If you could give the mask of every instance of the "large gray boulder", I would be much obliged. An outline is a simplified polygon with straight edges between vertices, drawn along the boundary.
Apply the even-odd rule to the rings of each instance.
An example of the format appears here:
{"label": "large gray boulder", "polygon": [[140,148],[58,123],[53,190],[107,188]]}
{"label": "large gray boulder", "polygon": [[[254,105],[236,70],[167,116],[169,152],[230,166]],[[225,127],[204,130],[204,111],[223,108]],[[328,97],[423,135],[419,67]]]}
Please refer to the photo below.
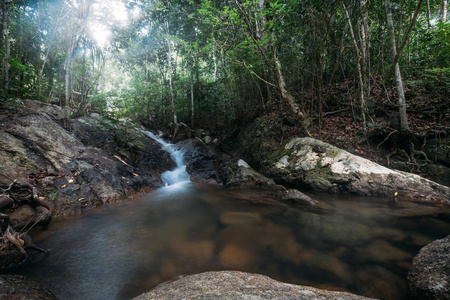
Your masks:
{"label": "large gray boulder", "polygon": [[131,194],[162,186],[159,175],[173,165],[171,158],[157,143],[144,135],[130,124],[110,121],[97,114],[72,119],[67,115],[67,111],[58,107],[31,100],[24,100],[25,107],[14,113],[0,115],[0,186],[6,187],[14,180],[23,184],[31,183],[37,187],[40,197],[55,204],[55,215],[68,215],[80,212],[83,208],[95,206],[125,198]]}
{"label": "large gray boulder", "polygon": [[274,280],[266,276],[235,271],[222,271],[218,272],[208,272],[185,277],[170,283],[162,284],[150,291],[135,298],[135,300],[171,300],[184,299],[223,300],[246,299],[258,300],[271,299],[283,300],[316,299],[370,299],[364,297],[355,295],[350,293],[321,290],[315,288],[284,283]]}
{"label": "large gray boulder", "polygon": [[409,299],[440,299],[438,300],[450,299],[450,235],[442,239],[434,241],[421,249],[418,255],[414,258],[413,265],[408,274],[408,293]]}
{"label": "large gray boulder", "polygon": [[321,141],[311,138],[294,138],[287,143],[284,148],[272,154],[268,163],[268,174],[278,182],[292,186],[307,186],[315,190],[333,192],[350,193],[368,196],[397,197],[403,200],[411,200],[429,202],[438,202],[450,204],[450,188],[443,186],[414,174],[392,170]]}

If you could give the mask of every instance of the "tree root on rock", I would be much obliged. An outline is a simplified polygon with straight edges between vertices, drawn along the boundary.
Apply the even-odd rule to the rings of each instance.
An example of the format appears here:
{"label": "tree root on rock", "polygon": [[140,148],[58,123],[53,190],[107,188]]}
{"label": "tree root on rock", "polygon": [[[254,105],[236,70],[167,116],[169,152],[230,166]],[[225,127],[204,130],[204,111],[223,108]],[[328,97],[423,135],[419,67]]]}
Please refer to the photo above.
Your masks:
{"label": "tree root on rock", "polygon": [[[389,128],[381,128],[371,133],[370,139],[376,142],[382,140],[382,141],[378,143],[377,149],[383,146],[388,152],[386,156],[388,166],[389,166],[391,157],[398,155],[405,157],[409,166],[418,168],[426,166],[431,161],[423,150],[427,142],[427,138],[434,136],[436,137],[446,133],[445,132],[433,131],[426,132],[425,134],[421,134],[415,133],[409,130],[400,130]],[[419,157],[423,158],[419,161]]]}
{"label": "tree root on rock", "polygon": [[[21,264],[30,258],[27,249],[31,249],[46,253],[49,251],[35,245],[27,233],[21,231],[30,229],[34,226],[48,224],[51,219],[54,209],[52,204],[39,197],[36,187],[28,183],[18,183],[15,179],[12,183],[5,188],[1,188],[0,195],[0,251],[11,251],[18,250],[25,257],[21,262],[16,261],[10,266],[6,266],[7,269]],[[10,220],[10,216],[5,213],[5,210],[14,210],[24,204],[30,204],[33,206],[42,206],[49,211],[45,214],[40,214],[37,218],[33,217],[27,221],[16,224],[12,228]],[[0,266],[0,271],[4,266]]]}

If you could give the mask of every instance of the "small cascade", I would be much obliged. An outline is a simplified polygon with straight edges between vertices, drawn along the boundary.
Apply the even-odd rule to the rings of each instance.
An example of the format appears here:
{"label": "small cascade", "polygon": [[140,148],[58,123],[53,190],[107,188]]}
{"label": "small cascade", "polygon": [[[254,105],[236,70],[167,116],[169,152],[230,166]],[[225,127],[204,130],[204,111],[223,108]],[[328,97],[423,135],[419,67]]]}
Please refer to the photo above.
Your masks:
{"label": "small cascade", "polygon": [[157,142],[162,146],[162,149],[170,154],[172,159],[176,164],[176,168],[172,170],[163,172],[161,175],[161,178],[165,185],[166,186],[174,185],[174,184],[182,182],[186,182],[190,181],[190,177],[186,170],[186,166],[184,163],[184,157],[185,151],[180,149],[176,149],[175,145],[168,143],[159,137],[148,131],[144,131],[145,134]]}

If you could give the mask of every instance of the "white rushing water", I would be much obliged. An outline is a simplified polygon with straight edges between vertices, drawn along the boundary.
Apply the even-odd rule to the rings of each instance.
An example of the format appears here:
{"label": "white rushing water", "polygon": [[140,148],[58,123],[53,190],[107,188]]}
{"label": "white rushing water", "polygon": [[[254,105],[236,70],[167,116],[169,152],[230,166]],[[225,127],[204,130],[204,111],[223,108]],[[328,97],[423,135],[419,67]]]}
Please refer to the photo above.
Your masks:
{"label": "white rushing water", "polygon": [[172,170],[162,173],[161,178],[165,185],[166,186],[173,185],[177,183],[186,182],[190,181],[190,177],[186,170],[186,166],[184,163],[184,157],[185,151],[181,149],[176,149],[175,145],[168,143],[159,137],[148,131],[144,131],[145,134],[157,142],[161,145],[163,150],[169,153],[171,157],[176,164],[176,168]]}

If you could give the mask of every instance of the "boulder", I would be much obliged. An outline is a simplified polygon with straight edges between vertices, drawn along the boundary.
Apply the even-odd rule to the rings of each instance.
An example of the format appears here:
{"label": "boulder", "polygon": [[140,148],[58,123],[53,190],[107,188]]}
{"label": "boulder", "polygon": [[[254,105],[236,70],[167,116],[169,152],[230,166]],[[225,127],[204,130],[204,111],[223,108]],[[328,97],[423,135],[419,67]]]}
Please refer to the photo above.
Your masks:
{"label": "boulder", "polygon": [[222,183],[218,174],[218,162],[219,156],[223,155],[211,146],[206,144],[199,138],[189,139],[179,142],[176,146],[185,150],[184,161],[186,165],[186,171],[189,173],[191,181],[195,182],[218,183]]}
{"label": "boulder", "polygon": [[17,300],[21,300],[25,299],[30,300],[56,300],[57,298],[47,289],[40,284],[34,281],[30,280],[23,276],[15,275],[0,275],[0,299]]}
{"label": "boulder", "polygon": [[25,100],[25,107],[15,112],[0,116],[0,176],[0,185],[5,188],[15,179],[20,183],[32,184],[37,187],[39,196],[54,203],[56,207],[55,215],[68,215],[80,212],[82,208],[101,205],[106,202],[120,199],[148,188],[154,188],[162,186],[160,174],[174,165],[169,154],[162,150],[159,144],[144,135],[130,123],[106,119],[97,114],[72,119],[68,118],[67,111],[53,105],[47,105],[37,101]]}
{"label": "boulder", "polygon": [[273,196],[282,200],[315,206],[320,206],[318,202],[310,198],[310,197],[295,189],[289,189],[281,185],[277,184],[272,180],[259,173],[249,166],[244,160],[241,159],[236,162],[230,161],[222,162],[220,170],[220,176],[225,186],[229,188],[254,188],[263,189],[270,192]]}
{"label": "boulder", "polygon": [[409,200],[429,202],[437,202],[450,204],[450,188],[443,186],[414,174],[392,170],[321,141],[311,138],[293,138],[282,149],[272,154],[267,162],[268,168],[268,174],[278,182],[290,186],[306,186],[315,190],[333,192],[349,193],[368,196],[397,197],[402,200]]}
{"label": "boulder", "polygon": [[433,242],[422,248],[417,256],[413,259],[413,265],[408,274],[408,299],[436,299],[442,300],[450,298],[450,235],[444,238]]}
{"label": "boulder", "polygon": [[341,292],[322,290],[315,288],[284,283],[272,279],[266,276],[235,271],[221,271],[219,272],[209,272],[188,276],[172,282],[159,285],[154,289],[135,298],[135,300],[147,300],[156,299],[161,300],[168,299],[172,300],[183,299],[225,299],[229,300],[234,299],[290,299],[294,300],[301,299],[370,299],[345,292]]}

